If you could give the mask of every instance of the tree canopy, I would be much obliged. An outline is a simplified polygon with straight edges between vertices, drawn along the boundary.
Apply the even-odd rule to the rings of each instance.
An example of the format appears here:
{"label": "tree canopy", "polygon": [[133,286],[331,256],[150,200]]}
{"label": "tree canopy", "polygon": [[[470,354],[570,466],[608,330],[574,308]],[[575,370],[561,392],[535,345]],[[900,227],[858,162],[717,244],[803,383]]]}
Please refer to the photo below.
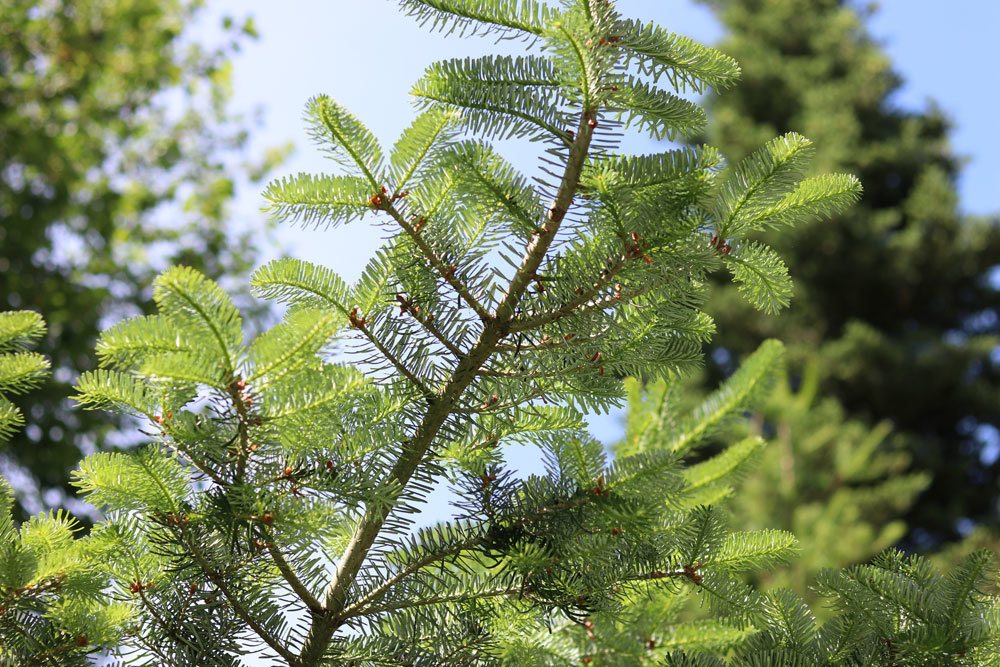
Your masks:
{"label": "tree canopy", "polygon": [[800,226],[786,233],[765,236],[795,268],[796,294],[789,311],[780,318],[764,318],[742,304],[733,289],[719,284],[708,306],[721,331],[713,343],[716,377],[729,373],[735,360],[753,350],[760,341],[773,336],[788,343],[793,382],[813,366],[821,394],[838,400],[848,416],[873,424],[886,420],[913,460],[912,470],[931,476],[931,484],[904,517],[910,528],[905,543],[923,549],[960,538],[963,522],[997,527],[998,460],[992,435],[1000,424],[1000,381],[995,360],[998,292],[991,272],[1000,262],[1000,224],[995,220],[961,217],[954,185],[961,161],[948,147],[948,120],[938,108],[904,110],[892,98],[903,82],[863,24],[864,16],[845,0],[711,0],[729,34],[719,47],[743,64],[743,83],[731,93],[707,100],[713,122],[706,136],[730,156],[741,157],[772,135],[794,129],[817,141],[815,170],[843,169],[857,175],[866,188],[859,205],[825,223]]}
{"label": "tree canopy", "polygon": [[149,310],[149,285],[155,274],[173,262],[196,267],[213,276],[241,276],[253,265],[255,253],[249,233],[230,229],[228,207],[240,171],[261,172],[277,155],[245,168],[239,162],[249,125],[228,112],[230,58],[244,40],[255,35],[253,23],[227,20],[217,48],[200,45],[189,32],[202,3],[177,0],[64,0],[42,3],[31,0],[12,0],[0,6],[0,145],[4,146],[0,170],[0,309],[27,308],[45,314],[49,328],[40,348],[52,361],[55,376],[34,394],[28,411],[29,423],[1,454],[4,470],[14,478],[28,513],[65,502],[69,471],[82,453],[123,441],[115,433],[122,423],[70,409],[71,384],[79,372],[93,367],[92,351],[99,331],[111,322]]}

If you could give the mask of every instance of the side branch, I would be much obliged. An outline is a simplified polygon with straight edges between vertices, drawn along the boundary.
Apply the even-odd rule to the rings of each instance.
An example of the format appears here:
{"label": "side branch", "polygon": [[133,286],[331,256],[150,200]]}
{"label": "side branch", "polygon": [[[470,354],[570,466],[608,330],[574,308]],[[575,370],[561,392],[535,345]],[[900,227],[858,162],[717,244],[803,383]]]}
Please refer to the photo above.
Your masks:
{"label": "side branch", "polygon": [[403,312],[409,314],[446,349],[458,359],[462,358],[464,354],[437,326],[434,322],[434,318],[432,314],[425,314],[417,305],[413,303],[402,294],[397,294],[397,299]]}
{"label": "side branch", "polygon": [[398,583],[427,566],[456,555],[481,543],[483,538],[478,535],[477,537],[455,545],[443,551],[429,554],[409,564],[342,612],[340,620],[346,620],[353,617],[365,615],[368,609],[384,596]]}
{"label": "side branch", "polygon": [[407,368],[403,362],[384,346],[361,319],[354,319],[351,325],[360,330],[371,343],[392,365],[396,370],[414,385],[424,396],[429,397],[434,395],[415,374]]}
{"label": "side branch", "polygon": [[425,606],[450,603],[473,599],[484,599],[502,596],[514,595],[521,596],[526,592],[522,585],[505,587],[474,593],[465,593],[428,597],[415,600],[403,601],[378,605],[374,605],[359,610],[356,615],[361,616],[367,616]]}
{"label": "side branch", "polygon": [[602,332],[597,334],[589,336],[581,337],[574,336],[569,338],[565,338],[545,336],[537,343],[519,344],[501,344],[497,346],[497,351],[500,352],[518,354],[522,352],[530,352],[551,350],[563,348],[578,347],[588,343],[598,342],[602,340],[605,332]]}
{"label": "side branch", "polygon": [[[440,551],[428,554],[412,562],[377,587],[366,594],[341,613],[342,620],[387,610],[388,605],[375,604],[397,584],[426,567],[440,562],[450,557],[459,556],[462,552],[487,544],[490,538],[487,532],[467,539]],[[574,510],[592,502],[598,497],[592,490],[582,490],[574,496],[539,508],[533,512],[504,527],[509,528],[527,528],[533,522],[545,519],[557,512]],[[518,586],[516,590],[523,591],[524,586]],[[652,576],[642,578],[657,578]]]}
{"label": "side branch", "polygon": [[271,539],[266,542],[266,547],[271,557],[282,576],[299,598],[312,613],[321,613],[323,609],[321,604],[298,577],[279,549]]}
{"label": "side branch", "polygon": [[[533,316],[522,316],[511,322],[511,332],[520,332],[537,328],[571,315],[578,311],[581,307],[586,306],[600,294],[623,269],[626,265],[627,257],[623,254],[612,263],[593,284],[589,289],[583,290],[576,297],[557,309],[553,311]],[[611,305],[620,299],[601,300]]]}
{"label": "side branch", "polygon": [[259,623],[230,588],[221,573],[213,567],[192,539],[187,541],[187,545],[203,573],[222,593],[238,617],[251,628],[258,637],[290,664],[295,664],[296,657],[282,642]]}
{"label": "side branch", "polygon": [[396,207],[390,204],[385,210],[411,238],[435,270],[439,273],[443,280],[453,288],[473,311],[477,314],[482,321],[488,321],[492,316],[488,309],[474,296],[466,285],[455,276],[455,270],[451,267],[447,266],[421,235],[418,229],[412,224],[406,220]]}

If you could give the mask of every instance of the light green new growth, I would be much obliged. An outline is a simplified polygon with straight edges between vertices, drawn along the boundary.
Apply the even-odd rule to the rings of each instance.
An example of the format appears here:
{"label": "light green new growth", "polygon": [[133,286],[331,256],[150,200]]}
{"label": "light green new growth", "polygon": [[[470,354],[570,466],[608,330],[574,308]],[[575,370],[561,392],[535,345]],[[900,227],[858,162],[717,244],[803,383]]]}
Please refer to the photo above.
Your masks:
{"label": "light green new growth", "polygon": [[21,411],[3,394],[20,394],[38,385],[47,375],[49,364],[43,356],[25,350],[26,345],[42,336],[45,331],[44,322],[38,314],[30,311],[17,311],[13,312],[0,313],[0,442],[5,441],[24,421]]}
{"label": "light green new growth", "polygon": [[[815,611],[789,589],[759,591],[734,574],[778,567],[801,548],[790,533],[778,530],[728,531],[720,509],[705,510],[704,505],[730,506],[738,517],[754,509],[738,507],[747,497],[734,491],[764,445],[760,437],[730,438],[731,433],[748,410],[759,410],[781,373],[782,345],[768,340],[721,387],[691,409],[681,408],[683,383],[658,381],[644,386],[630,379],[630,410],[626,436],[615,452],[620,455],[674,450],[679,442],[699,462],[685,468],[681,506],[701,508],[702,521],[686,527],[697,532],[701,544],[713,545],[698,558],[715,566],[698,570],[703,577],[696,587],[676,585],[648,590],[626,599],[621,609],[588,617],[583,632],[572,626],[561,628],[585,663],[719,667],[901,665],[995,665],[1000,634],[1000,598],[983,592],[992,584],[991,553],[976,551],[945,577],[931,570],[926,560],[890,550],[878,555],[871,564],[823,572],[809,583],[816,588],[828,620],[818,624]],[[822,554],[801,554],[806,559],[823,558]],[[768,507],[780,513],[777,500]],[[812,539],[807,546],[826,546]],[[705,619],[705,608],[711,610],[711,620]]]}
{"label": "light green new growth", "polygon": [[[661,618],[676,648],[814,651],[808,623],[780,624],[799,608],[784,593],[765,598],[742,583],[741,573],[783,562],[794,553],[794,537],[779,531],[729,531],[717,502],[760,441],[738,442],[720,456],[686,469],[678,456],[689,453],[763,386],[781,348],[772,343],[692,415],[673,422],[661,411],[638,446],[612,460],[583,429],[583,413],[622,404],[624,377],[673,378],[696,365],[714,324],[701,309],[710,273],[727,265],[755,305],[773,311],[788,300],[787,271],[773,253],[749,239],[754,231],[841,209],[857,196],[859,184],[847,175],[800,180],[809,143],[795,134],[779,138],[727,172],[712,148],[669,150],[657,155],[618,156],[618,130],[631,125],[654,137],[675,137],[704,128],[705,113],[673,93],[731,85],[740,72],[731,58],[665,31],[621,18],[607,0],[568,0],[552,6],[528,0],[402,0],[403,9],[434,28],[527,38],[526,55],[516,58],[487,57],[432,65],[413,90],[423,111],[389,151],[344,107],[322,95],[306,107],[311,134],[338,170],[334,175],[298,175],[276,181],[264,194],[278,220],[330,227],[368,219],[393,231],[356,283],[348,286],[333,270],[290,259],[273,261],[251,277],[256,294],[289,305],[282,324],[246,341],[239,312],[220,287],[187,267],[169,269],[154,284],[158,314],[115,325],[98,343],[101,368],[80,377],[78,402],[87,407],[125,411],[138,417],[148,442],[134,451],[92,454],[75,474],[78,487],[107,517],[71,549],[101,591],[92,629],[80,630],[61,615],[75,596],[56,597],[51,606],[56,629],[36,647],[21,641],[16,659],[64,665],[103,649],[130,665],[237,665],[248,652],[291,667],[366,665],[634,664],[647,650],[646,638],[622,631],[602,653],[591,644],[605,641],[593,619],[611,618],[622,627],[647,596],[701,595],[724,614],[720,620]],[[982,569],[973,569],[941,587],[950,634],[974,642],[989,634],[968,615],[982,606],[973,592]],[[507,137],[527,138],[546,147],[545,178],[536,184],[505,161],[487,141]],[[442,479],[456,496],[456,516],[429,528],[413,529],[414,515]],[[509,443],[532,444],[542,455],[546,473],[520,480],[504,464]],[[10,615],[3,606],[3,637],[26,633],[39,616]],[[889,613],[911,602],[888,599]],[[4,604],[21,594],[6,586]]]}
{"label": "light green new growth", "polygon": [[[115,628],[124,620],[123,610],[103,598],[100,593],[106,581],[100,573],[85,541],[74,539],[76,523],[62,511],[38,515],[17,527],[12,519],[14,493],[5,479],[0,478],[0,633],[0,665],[80,665],[80,647],[112,641],[116,638]],[[19,394],[38,386],[48,375],[49,362],[40,355],[26,349],[46,332],[42,317],[31,311],[0,312],[0,444],[4,443],[13,431],[24,423],[22,413],[2,393]]]}

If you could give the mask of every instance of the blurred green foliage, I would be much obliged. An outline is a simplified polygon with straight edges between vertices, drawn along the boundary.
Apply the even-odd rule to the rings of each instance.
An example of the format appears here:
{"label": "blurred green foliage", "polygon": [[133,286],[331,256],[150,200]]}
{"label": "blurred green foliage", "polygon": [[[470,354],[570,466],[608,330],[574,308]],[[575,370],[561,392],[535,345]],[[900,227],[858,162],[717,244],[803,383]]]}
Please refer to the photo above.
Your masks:
{"label": "blurred green foliage", "polygon": [[[694,451],[688,458],[702,466],[712,465],[712,457],[735,457],[741,463],[725,484],[712,487],[698,499],[707,504],[725,503],[732,524],[742,530],[778,529],[795,535],[799,545],[797,557],[783,566],[751,574],[754,585],[764,591],[789,587],[811,604],[819,617],[826,618],[831,610],[820,602],[815,586],[819,574],[827,568],[843,568],[865,562],[896,544],[907,532],[903,517],[930,482],[929,474],[909,472],[913,459],[887,421],[871,426],[858,419],[850,418],[835,399],[818,395],[820,369],[815,359],[805,367],[794,389],[781,363],[745,395],[733,395],[729,415],[718,419],[715,432],[710,433],[703,451]],[[635,442],[630,434],[642,431],[652,412],[688,412],[707,399],[697,377],[631,384],[626,438],[615,447],[618,455],[635,453]],[[973,545],[944,564],[953,565],[979,545]],[[746,444],[747,450],[738,457],[732,443]],[[745,374],[756,353],[731,378]]]}
{"label": "blurred green foliage", "polygon": [[[818,392],[842,405],[816,408],[832,420],[844,419],[847,430],[878,423],[892,424],[894,443],[903,447],[912,461],[909,470],[933,477],[930,486],[903,517],[910,527],[903,544],[926,549],[961,538],[962,521],[996,528],[1000,492],[995,434],[1000,422],[1000,378],[996,362],[999,292],[990,272],[1000,261],[999,221],[961,217],[954,185],[961,162],[948,148],[949,121],[936,106],[914,111],[897,107],[892,98],[902,83],[885,54],[864,28],[865,15],[845,0],[708,0],[730,33],[720,47],[739,61],[745,72],[740,86],[709,102],[715,120],[708,140],[736,160],[770,137],[793,129],[811,137],[817,146],[816,172],[842,170],[858,175],[865,188],[861,204],[830,222],[803,225],[788,233],[763,235],[792,266],[796,292],[790,311],[777,318],[763,316],[745,305],[731,286],[718,285],[710,304],[718,327],[708,387],[767,337],[787,342],[792,386],[799,384],[805,368],[814,368]],[[777,424],[792,424],[797,438],[795,468],[820,464],[803,451],[823,423],[809,427],[793,393],[786,394],[786,407],[772,406],[766,414]],[[838,487],[819,471],[799,494],[811,495]],[[831,452],[856,440],[844,432],[830,441]],[[841,565],[845,554],[831,554],[831,565]],[[873,452],[873,474],[877,473],[880,453]],[[800,525],[791,529],[805,539]]]}
{"label": "blurred green foliage", "polygon": [[68,472],[85,452],[115,443],[116,422],[72,409],[67,397],[78,372],[94,366],[93,347],[98,332],[113,321],[148,310],[152,277],[167,264],[188,264],[212,276],[228,275],[240,286],[254,261],[254,230],[232,231],[226,225],[239,172],[262,176],[281,155],[274,151],[262,164],[240,165],[240,154],[248,139],[248,122],[229,113],[231,57],[256,32],[252,22],[225,18],[214,47],[203,46],[190,32],[202,3],[177,0],[8,0],[0,5],[0,260],[0,309],[31,309],[44,314],[50,331],[39,349],[53,361],[54,379],[34,394],[27,412],[27,427],[0,453],[0,468],[17,484],[23,511],[62,504]]}
{"label": "blurred green foliage", "polygon": [[[901,519],[930,481],[928,473],[906,473],[913,460],[885,420],[871,428],[860,420],[847,418],[837,400],[817,397],[817,367],[815,363],[805,369],[801,386],[793,391],[785,376],[772,390],[746,428],[749,432],[772,437],[763,449],[754,471],[747,476],[730,506],[734,523],[744,529],[780,528],[796,535],[800,545],[799,557],[788,567],[757,574],[757,582],[762,588],[789,587],[812,603],[818,601],[814,586],[820,573],[827,568],[844,568],[866,561],[892,546],[906,534],[906,525]],[[820,616],[829,610],[821,604],[813,607]]]}

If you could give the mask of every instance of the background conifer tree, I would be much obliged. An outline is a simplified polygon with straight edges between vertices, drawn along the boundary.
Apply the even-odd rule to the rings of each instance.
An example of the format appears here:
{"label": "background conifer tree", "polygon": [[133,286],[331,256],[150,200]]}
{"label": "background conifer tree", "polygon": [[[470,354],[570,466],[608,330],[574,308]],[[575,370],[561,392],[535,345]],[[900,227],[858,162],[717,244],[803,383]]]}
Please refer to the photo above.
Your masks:
{"label": "background conifer tree", "polygon": [[[768,446],[755,448],[737,474],[709,500],[711,504],[725,502],[736,526],[757,530],[777,527],[795,535],[799,543],[799,556],[782,567],[754,574],[759,588],[788,587],[810,602],[816,602],[815,581],[821,570],[863,563],[893,545],[907,533],[902,517],[929,482],[927,475],[908,473],[911,457],[893,437],[891,426],[885,422],[871,428],[859,420],[849,420],[836,400],[817,397],[818,381],[814,366],[806,368],[796,389],[792,388],[783,367],[776,366],[761,380],[767,391],[758,388],[731,406],[731,412],[753,410],[753,419],[719,418],[721,428],[705,436],[710,442],[703,448],[706,452],[718,451],[727,442],[755,436],[768,440]],[[672,405],[675,412],[693,408],[705,397],[697,376],[643,384],[636,382],[631,387],[626,438],[615,447],[618,453],[634,452],[636,434],[643,432],[651,410],[661,405]],[[694,451],[693,462],[705,455]],[[823,616],[822,605],[816,611]]]}
{"label": "background conifer tree", "polygon": [[931,485],[904,517],[910,528],[906,543],[924,549],[959,537],[957,522],[966,519],[996,529],[999,461],[981,434],[998,426],[1000,399],[996,366],[990,355],[996,347],[997,291],[990,281],[990,270],[1000,262],[1000,228],[995,221],[959,217],[954,182],[960,165],[947,144],[948,123],[937,108],[909,112],[894,105],[891,95],[902,83],[851,3],[839,0],[710,0],[730,34],[720,48],[743,63],[743,83],[732,93],[707,101],[714,119],[707,137],[729,155],[739,157],[773,134],[795,129],[818,141],[816,170],[842,169],[857,174],[866,187],[861,204],[827,222],[799,227],[789,233],[766,236],[795,267],[796,296],[789,311],[779,318],[762,317],[740,303],[733,289],[719,284],[709,304],[721,331],[715,342],[716,377],[730,372],[734,362],[769,336],[789,344],[789,361],[794,383],[809,365],[819,370],[819,394],[839,400],[849,420],[859,419],[872,425],[887,419],[913,459],[913,469],[932,476]]}
{"label": "background conifer tree", "polygon": [[[756,464],[739,485],[729,506],[735,524],[748,529],[779,528],[795,533],[800,545],[800,554],[789,566],[762,573],[756,581],[762,588],[787,587],[814,603],[816,578],[824,568],[842,568],[866,562],[904,537],[907,527],[902,518],[930,481],[927,474],[907,473],[912,458],[896,438],[888,421],[870,427],[860,420],[848,418],[836,400],[817,397],[816,373],[807,367],[799,388],[792,390],[785,374],[756,409],[756,417],[743,427],[751,432],[770,437]],[[817,604],[817,614],[823,615],[826,610]]]}
{"label": "background conifer tree", "polygon": [[[217,48],[201,44],[190,35],[201,3],[184,0],[62,0],[40,3],[35,0],[9,0],[0,5],[0,235],[0,309],[25,308],[44,313],[50,327],[39,348],[53,361],[54,375],[34,396],[27,413],[29,428],[19,431],[0,454],[0,460],[31,512],[51,503],[59,505],[80,454],[122,439],[113,435],[122,423],[70,408],[71,384],[79,372],[93,367],[92,351],[99,331],[114,321],[148,310],[150,280],[170,263],[184,263],[216,276],[242,276],[253,266],[254,252],[250,236],[226,228],[248,124],[228,112],[230,56],[254,31],[253,24],[228,21]],[[247,169],[263,172],[277,155]]]}

